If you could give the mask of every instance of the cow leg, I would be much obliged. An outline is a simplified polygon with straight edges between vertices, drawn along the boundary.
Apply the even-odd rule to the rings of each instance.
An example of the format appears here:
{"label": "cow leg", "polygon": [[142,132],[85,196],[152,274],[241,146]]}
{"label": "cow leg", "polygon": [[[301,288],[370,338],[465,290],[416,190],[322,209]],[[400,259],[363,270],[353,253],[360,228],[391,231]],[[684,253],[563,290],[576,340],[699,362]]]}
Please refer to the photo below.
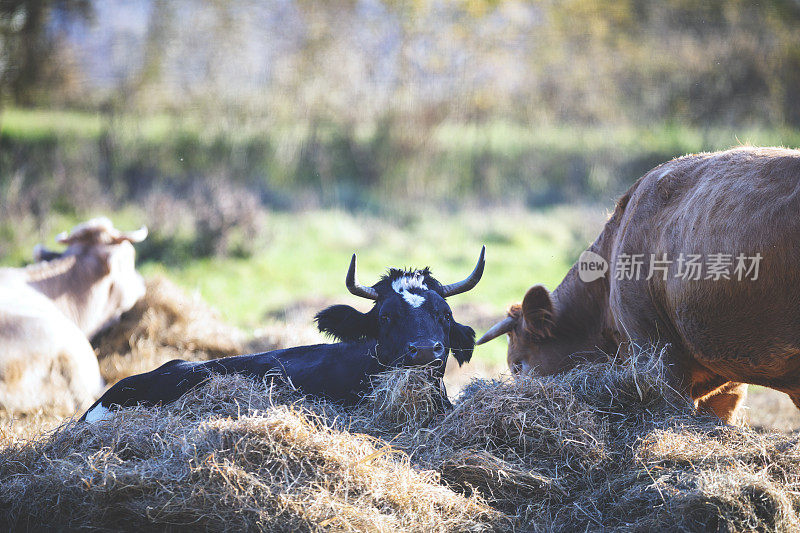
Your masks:
{"label": "cow leg", "polygon": [[737,423],[737,412],[746,398],[747,390],[747,384],[731,381],[700,365],[684,351],[672,346],[663,354],[666,373],[665,377],[669,385],[678,391],[687,394],[698,411],[710,412],[714,414],[726,423]]}
{"label": "cow leg", "polygon": [[740,422],[739,410],[745,399],[746,399],[748,386],[746,383],[741,383],[729,381],[705,395],[697,399],[695,403],[698,410],[703,411],[710,411],[720,418],[724,422],[734,424]]}

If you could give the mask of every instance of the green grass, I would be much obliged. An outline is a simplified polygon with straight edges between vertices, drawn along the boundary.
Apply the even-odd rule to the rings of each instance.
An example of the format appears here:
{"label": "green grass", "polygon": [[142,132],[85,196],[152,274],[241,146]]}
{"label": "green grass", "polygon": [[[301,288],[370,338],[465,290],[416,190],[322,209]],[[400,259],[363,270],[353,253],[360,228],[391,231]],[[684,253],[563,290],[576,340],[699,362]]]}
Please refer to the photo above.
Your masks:
{"label": "green grass", "polygon": [[2,134],[7,137],[22,140],[63,139],[76,139],[95,140],[111,128],[129,139],[137,138],[144,141],[155,142],[164,141],[177,130],[200,132],[208,130],[199,118],[195,120],[180,119],[166,114],[109,116],[97,112],[35,108],[31,109],[9,108],[2,111]]}
{"label": "green grass", "polygon": [[[315,211],[297,214],[274,214],[270,216],[270,236],[260,252],[250,259],[211,259],[193,262],[177,269],[157,264],[146,264],[142,270],[145,275],[164,274],[189,290],[196,290],[231,322],[245,328],[256,328],[266,320],[269,313],[301,301],[328,298],[366,310],[369,304],[349,294],[343,283],[351,253],[358,253],[358,275],[362,283],[373,284],[388,266],[430,266],[437,278],[447,283],[465,277],[473,268],[482,244],[487,244],[487,265],[483,279],[473,291],[453,298],[451,304],[467,303],[487,305],[500,318],[509,304],[520,300],[526,289],[534,283],[542,283],[552,289],[558,284],[580,252],[594,237],[602,222],[602,210],[574,207],[532,212],[508,213],[498,209],[487,211],[463,211],[453,215],[427,211],[413,222],[403,224],[384,219],[354,215],[341,211]],[[505,358],[505,343],[497,342],[480,348],[478,355],[492,361]]]}
{"label": "green grass", "polygon": [[[584,247],[596,236],[604,217],[602,209],[576,206],[535,211],[492,209],[466,209],[453,213],[427,208],[420,210],[412,217],[395,220],[354,214],[339,210],[319,210],[295,213],[269,213],[267,236],[251,258],[216,258],[199,260],[176,266],[147,262],[138,269],[146,276],[163,274],[188,291],[196,291],[232,324],[252,331],[272,319],[270,315],[299,302],[327,299],[367,309],[368,303],[349,294],[343,283],[351,254],[357,252],[359,281],[372,285],[388,267],[431,267],[436,277],[446,283],[464,278],[474,267],[481,245],[487,245],[486,268],[482,281],[473,291],[451,298],[451,305],[475,304],[501,318],[509,304],[519,301],[528,287],[541,282],[551,289],[556,286]],[[494,362],[505,359],[505,342],[499,341],[480,348],[475,355]],[[131,208],[111,217],[118,227],[134,227],[146,221]],[[72,222],[62,217],[43,241],[50,242],[56,233],[71,226]],[[13,256],[30,254],[31,241]]]}
{"label": "green grass", "polygon": [[[729,148],[738,144],[800,146],[800,130],[781,128],[689,127],[672,123],[640,125],[611,125],[529,124],[498,120],[481,123],[445,122],[428,127],[398,116],[360,124],[308,121],[286,123],[266,113],[187,112],[182,114],[123,114],[107,115],[86,111],[11,108],[4,111],[0,123],[0,165],[8,165],[9,171],[0,177],[0,194],[6,193],[10,176],[22,175],[28,184],[43,183],[60,174],[66,180],[111,181],[120,182],[114,193],[122,196],[131,184],[144,181],[153,187],[218,176],[270,192],[281,203],[291,203],[299,190],[317,197],[323,205],[388,205],[396,196],[431,199],[445,203],[477,196],[499,203],[513,194],[536,205],[568,202],[610,200],[651,167],[682,154]],[[70,198],[64,198],[62,210],[70,207]]]}
{"label": "green grass", "polygon": [[12,138],[34,140],[51,137],[63,137],[96,138],[102,130],[103,124],[102,116],[98,113],[93,113],[78,111],[42,109],[25,109],[9,108],[2,111],[2,134]]}
{"label": "green grass", "polygon": [[437,129],[435,137],[437,144],[444,150],[470,153],[479,150],[512,158],[534,147],[544,151],[593,153],[600,152],[618,153],[633,152],[646,152],[682,154],[725,149],[739,145],[799,147],[800,143],[800,131],[787,128],[766,129],[757,127],[737,128],[710,127],[699,128],[666,123],[654,124],[647,127],[625,126],[594,126],[590,127],[577,125],[525,125],[506,122],[492,122],[482,125],[444,124]]}
{"label": "green grass", "polygon": [[[435,129],[432,140],[439,149],[452,152],[481,150],[500,155],[512,156],[533,147],[545,150],[584,150],[589,152],[607,150],[647,150],[657,152],[692,152],[721,149],[740,144],[800,147],[800,131],[788,128],[769,129],[758,127],[732,128],[717,127],[699,128],[667,123],[639,126],[524,125],[501,121],[480,124],[443,123]],[[221,134],[241,143],[267,135],[277,139],[301,141],[308,135],[306,124],[277,125],[266,117],[255,116],[239,117],[234,121],[222,115],[211,120],[199,116],[158,114],[146,115],[116,115],[112,119],[97,112],[75,110],[6,108],[2,112],[2,135],[15,139],[67,138],[96,139],[109,128],[129,139],[137,138],[149,142],[167,141],[178,132],[208,140]],[[356,132],[357,138],[365,143],[374,135],[374,127],[359,127]]]}
{"label": "green grass", "polygon": [[176,277],[186,287],[196,289],[225,312],[227,317],[238,324],[254,326],[259,315],[272,308],[287,305],[297,298],[345,295],[344,276],[352,253],[358,253],[359,275],[362,281],[372,283],[389,266],[431,266],[436,276],[446,281],[465,277],[473,267],[482,244],[487,244],[487,270],[483,281],[475,290],[460,297],[467,302],[490,302],[503,306],[535,280],[551,285],[558,282],[576,257],[577,221],[566,221],[579,210],[562,208],[534,213],[521,212],[508,215],[497,209],[486,212],[463,212],[452,215],[438,215],[427,213],[412,223],[401,225],[385,219],[350,214],[342,211],[314,211],[297,214],[270,214],[270,234],[261,251],[249,259],[212,259],[193,262],[185,266],[171,269],[161,265],[145,265],[145,272],[159,272]]}
{"label": "green grass", "polygon": [[18,183],[43,191],[34,211],[80,212],[97,200],[79,191],[104,190],[109,202],[118,204],[131,195],[184,186],[189,182],[223,180],[250,188],[274,206],[322,205],[390,212],[397,199],[421,199],[449,206],[476,197],[499,204],[513,198],[517,204],[548,205],[555,203],[611,201],[651,167],[682,154],[732,147],[739,144],[800,146],[800,131],[786,129],[730,128],[694,128],[668,123],[640,126],[614,125],[584,127],[566,124],[524,124],[511,121],[489,121],[481,124],[445,122],[428,127],[403,117],[388,116],[376,122],[359,124],[307,121],[286,123],[263,113],[187,112],[183,114],[105,115],[90,112],[13,108],[4,111],[0,125],[0,169],[0,194],[12,199]]}

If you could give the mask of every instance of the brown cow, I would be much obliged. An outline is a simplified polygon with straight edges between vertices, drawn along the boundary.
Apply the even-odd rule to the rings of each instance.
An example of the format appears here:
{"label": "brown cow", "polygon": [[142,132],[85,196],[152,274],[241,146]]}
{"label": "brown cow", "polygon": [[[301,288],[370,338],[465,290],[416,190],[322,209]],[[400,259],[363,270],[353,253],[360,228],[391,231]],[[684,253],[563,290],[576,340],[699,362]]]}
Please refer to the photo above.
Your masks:
{"label": "brown cow", "polygon": [[30,412],[45,406],[73,412],[91,402],[102,392],[103,384],[95,354],[87,339],[115,321],[144,295],[145,287],[141,276],[135,272],[133,242],[139,242],[146,237],[146,228],[124,234],[114,228],[108,219],[98,218],[77,226],[71,233],[59,235],[57,241],[69,245],[63,253],[48,252],[38,247],[35,253],[36,259],[49,259],[21,269],[0,268],[0,407],[12,412]]}
{"label": "brown cow", "polygon": [[[508,332],[509,336],[508,363],[512,370],[549,374],[564,371],[583,361],[600,359],[629,344],[666,343],[665,360],[671,384],[690,395],[699,407],[711,409],[723,420],[730,420],[746,395],[746,382],[785,391],[800,408],[800,151],[775,148],[739,148],[728,151],[685,156],[660,165],[638,180],[617,203],[614,213],[588,251],[607,260],[608,271],[591,271],[586,259],[597,266],[597,257],[585,252],[552,294],[539,285],[528,290],[521,305],[512,306],[508,317],[494,326],[477,343],[482,343]],[[633,266],[640,264],[639,276]]]}

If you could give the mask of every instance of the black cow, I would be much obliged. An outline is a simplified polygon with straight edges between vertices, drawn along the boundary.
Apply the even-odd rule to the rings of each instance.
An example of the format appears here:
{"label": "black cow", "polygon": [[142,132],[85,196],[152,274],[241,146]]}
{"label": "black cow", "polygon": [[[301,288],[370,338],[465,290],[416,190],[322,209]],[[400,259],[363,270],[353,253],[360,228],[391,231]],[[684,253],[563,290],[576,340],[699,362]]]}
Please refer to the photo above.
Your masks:
{"label": "black cow", "polygon": [[256,378],[272,375],[288,381],[306,394],[324,397],[350,405],[357,403],[370,388],[372,376],[389,368],[427,366],[431,377],[444,389],[441,381],[449,351],[461,365],[470,360],[475,344],[473,328],[454,322],[446,297],[465,292],[473,288],[481,278],[485,263],[485,246],[473,271],[465,280],[445,286],[433,278],[429,269],[417,270],[392,269],[372,287],[362,286],[356,281],[356,255],[352,257],[345,284],[352,294],[376,301],[373,308],[365,314],[347,305],[333,305],[315,316],[319,330],[336,338],[341,342],[298,347],[200,362],[173,360],[150,372],[129,377],[117,382],[80,418],[90,422],[104,419],[116,408],[137,405],[154,405],[173,401],[214,374],[240,374]]}

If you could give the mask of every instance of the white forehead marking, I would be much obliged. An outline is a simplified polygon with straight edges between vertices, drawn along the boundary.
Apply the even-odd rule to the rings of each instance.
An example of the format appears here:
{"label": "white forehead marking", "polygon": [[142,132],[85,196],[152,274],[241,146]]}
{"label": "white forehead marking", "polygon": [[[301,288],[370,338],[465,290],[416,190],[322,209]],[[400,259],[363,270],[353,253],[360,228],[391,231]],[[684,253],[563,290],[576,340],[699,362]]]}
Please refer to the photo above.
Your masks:
{"label": "white forehead marking", "polygon": [[427,290],[428,288],[424,282],[424,278],[421,276],[404,276],[392,282],[392,288],[399,294],[410,289],[422,289]]}
{"label": "white forehead marking", "polygon": [[404,276],[392,282],[392,288],[406,300],[412,307],[416,308],[420,306],[425,302],[425,298],[423,296],[409,292],[410,289],[417,289],[428,290],[428,288],[424,282],[424,278],[421,276],[413,275],[411,276]]}
{"label": "white forehead marking", "polygon": [[101,422],[99,421],[110,420],[113,416],[113,412],[106,408],[102,404],[98,404],[86,414],[85,420],[90,423]]}
{"label": "white forehead marking", "polygon": [[412,307],[417,308],[422,305],[425,301],[424,297],[407,291],[403,291],[402,294],[403,297]]}

